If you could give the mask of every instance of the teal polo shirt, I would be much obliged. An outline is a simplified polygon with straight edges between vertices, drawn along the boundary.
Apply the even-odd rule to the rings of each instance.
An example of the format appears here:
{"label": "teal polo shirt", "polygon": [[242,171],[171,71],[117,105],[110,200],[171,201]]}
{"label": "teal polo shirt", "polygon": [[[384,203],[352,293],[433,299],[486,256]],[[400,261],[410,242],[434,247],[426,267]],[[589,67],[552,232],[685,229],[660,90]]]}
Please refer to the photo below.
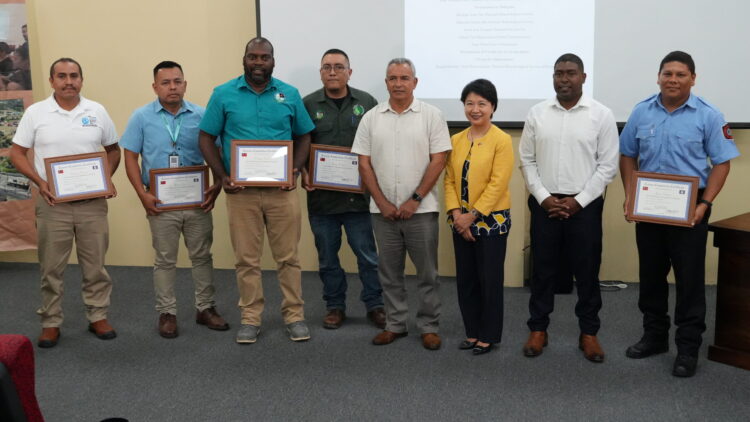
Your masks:
{"label": "teal polo shirt", "polygon": [[[315,124],[315,129],[311,135],[313,143],[338,146],[351,147],[362,116],[377,105],[377,100],[366,92],[349,87],[349,94],[342,103],[340,108],[330,99],[326,97],[323,88],[306,96],[303,101],[306,109]],[[307,193],[308,214],[325,215],[352,212],[369,212],[369,199],[362,194],[318,189]]]}
{"label": "teal polo shirt", "polygon": [[271,80],[262,92],[258,93],[249,86],[242,75],[215,88],[210,99],[200,125],[200,130],[222,139],[222,158],[226,172],[230,173],[231,141],[235,139],[246,140],[292,140],[294,136],[299,136],[311,132],[315,127],[305,109],[300,95],[297,89],[275,78]]}
{"label": "teal polo shirt", "polygon": [[[119,143],[125,149],[141,155],[141,178],[144,186],[149,187],[149,169],[169,168],[169,155],[178,154],[180,166],[204,165],[204,158],[199,148],[198,137],[199,132],[198,128],[205,110],[201,106],[185,101],[175,116],[164,109],[158,99],[153,102],[139,108],[134,111],[122,136]],[[169,131],[176,134],[178,126],[179,130],[176,141],[174,146]]]}

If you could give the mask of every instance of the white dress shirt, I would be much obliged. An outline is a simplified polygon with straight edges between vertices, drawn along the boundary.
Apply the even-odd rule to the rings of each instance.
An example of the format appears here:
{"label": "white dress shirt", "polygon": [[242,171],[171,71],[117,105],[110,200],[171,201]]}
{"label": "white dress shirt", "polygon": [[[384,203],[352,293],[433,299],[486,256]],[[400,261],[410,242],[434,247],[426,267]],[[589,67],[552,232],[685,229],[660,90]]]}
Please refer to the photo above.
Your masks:
{"label": "white dress shirt", "polygon": [[[419,185],[430,162],[430,155],[451,150],[451,143],[446,121],[439,109],[414,98],[411,105],[401,113],[394,112],[387,101],[379,104],[364,115],[358,127],[351,151],[357,154],[371,157],[371,162],[379,187],[388,201],[398,207],[409,199]],[[439,212],[440,208],[437,197],[437,183],[424,197],[415,213]],[[381,213],[372,197],[370,203],[370,213]]]}
{"label": "white dress shirt", "polygon": [[584,207],[601,195],[617,173],[619,156],[619,143],[617,127],[611,110],[593,99],[583,96],[575,106],[568,110],[561,106],[556,98],[544,101],[532,107],[529,111],[522,135],[519,148],[521,168],[528,190],[540,204],[552,193],[574,195],[577,202]]}

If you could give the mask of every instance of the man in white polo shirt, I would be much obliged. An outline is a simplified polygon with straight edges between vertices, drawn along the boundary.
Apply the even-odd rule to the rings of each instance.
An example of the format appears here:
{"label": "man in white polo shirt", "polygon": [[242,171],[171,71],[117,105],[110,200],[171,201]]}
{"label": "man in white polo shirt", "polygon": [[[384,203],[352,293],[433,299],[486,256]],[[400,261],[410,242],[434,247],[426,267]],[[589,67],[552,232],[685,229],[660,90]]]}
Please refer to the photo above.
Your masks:
{"label": "man in white polo shirt", "polygon": [[[42,305],[37,311],[42,321],[42,333],[38,341],[39,347],[50,348],[57,344],[63,319],[62,303],[63,275],[75,238],[78,260],[81,267],[83,296],[90,331],[102,340],[116,338],[116,333],[106,319],[113,284],[103,264],[108,245],[107,201],[101,198],[56,204],[47,183],[43,159],[67,155],[98,152],[105,149],[112,174],[117,169],[120,157],[116,128],[103,106],[80,96],[83,79],[81,66],[72,58],[62,58],[55,61],[50,68],[50,83],[55,93],[47,99],[33,104],[25,111],[15,134],[10,155],[13,165],[39,187],[36,208],[38,239],[38,254],[41,270]],[[26,154],[33,148],[34,157],[33,165]]]}
{"label": "man in white polo shirt", "polygon": [[439,208],[435,184],[445,166],[446,157],[451,145],[447,124],[437,108],[414,98],[413,94],[417,81],[413,63],[404,57],[389,61],[385,80],[389,94],[389,100],[376,106],[364,115],[357,130],[351,152],[359,154],[359,168],[363,183],[371,196],[370,210],[380,258],[378,271],[382,287],[386,316],[386,328],[373,339],[375,345],[386,345],[407,334],[408,308],[404,275],[405,256],[407,251],[417,270],[417,286],[419,301],[416,324],[421,333],[423,346],[429,350],[438,350],[441,344],[438,331],[441,300],[438,293],[437,253],[438,241],[438,218]]}

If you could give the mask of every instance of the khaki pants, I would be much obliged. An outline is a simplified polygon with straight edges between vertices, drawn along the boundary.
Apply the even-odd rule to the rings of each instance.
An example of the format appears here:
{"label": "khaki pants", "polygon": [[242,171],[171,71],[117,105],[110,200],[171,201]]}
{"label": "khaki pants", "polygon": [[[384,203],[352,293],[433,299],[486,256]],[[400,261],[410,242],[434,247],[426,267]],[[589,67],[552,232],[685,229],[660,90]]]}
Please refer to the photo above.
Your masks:
{"label": "khaki pants", "polygon": [[195,288],[195,307],[200,311],[214,306],[214,293],[212,256],[211,251],[213,227],[211,213],[207,213],[200,209],[183,210],[167,211],[155,216],[147,216],[150,225],[152,237],[152,243],[155,253],[153,277],[156,300],[156,310],[160,313],[168,313],[176,316],[177,306],[174,291],[177,270],[176,265],[181,233],[192,264],[192,276]]}
{"label": "khaki pants", "polygon": [[78,259],[82,274],[82,295],[87,318],[91,323],[106,318],[112,287],[112,282],[104,266],[105,257],[108,246],[108,226],[107,215],[108,207],[105,198],[58,204],[50,207],[40,195],[36,201],[36,221],[38,233],[38,254],[41,270],[41,282],[42,304],[37,312],[41,317],[43,327],[59,327],[63,321],[62,299],[63,291],[63,275],[75,240]]}
{"label": "khaki pants", "polygon": [[301,219],[298,195],[296,191],[284,191],[277,188],[246,188],[238,193],[226,195],[231,239],[236,258],[236,268],[242,324],[261,325],[261,317],[264,307],[264,299],[260,264],[263,248],[264,226],[267,233],[273,257],[277,264],[277,275],[283,296],[281,307],[285,324],[304,320],[301,280],[301,269],[298,258],[298,245],[301,233]]}

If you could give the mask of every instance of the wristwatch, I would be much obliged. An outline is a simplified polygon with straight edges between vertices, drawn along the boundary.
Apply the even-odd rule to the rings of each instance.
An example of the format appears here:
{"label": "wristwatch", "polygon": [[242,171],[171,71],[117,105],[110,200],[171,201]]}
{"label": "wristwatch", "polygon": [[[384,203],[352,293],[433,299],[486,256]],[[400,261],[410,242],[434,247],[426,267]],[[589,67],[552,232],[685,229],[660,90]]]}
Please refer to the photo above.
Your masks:
{"label": "wristwatch", "polygon": [[713,204],[709,201],[704,199],[700,199],[697,201],[699,204],[703,204],[707,205],[707,207],[711,208]]}
{"label": "wristwatch", "polygon": [[479,218],[481,214],[475,209],[473,209],[469,211],[475,218]]}
{"label": "wristwatch", "polygon": [[411,198],[411,199],[415,201],[420,202],[424,199],[423,198],[420,194],[415,191],[412,195]]}

